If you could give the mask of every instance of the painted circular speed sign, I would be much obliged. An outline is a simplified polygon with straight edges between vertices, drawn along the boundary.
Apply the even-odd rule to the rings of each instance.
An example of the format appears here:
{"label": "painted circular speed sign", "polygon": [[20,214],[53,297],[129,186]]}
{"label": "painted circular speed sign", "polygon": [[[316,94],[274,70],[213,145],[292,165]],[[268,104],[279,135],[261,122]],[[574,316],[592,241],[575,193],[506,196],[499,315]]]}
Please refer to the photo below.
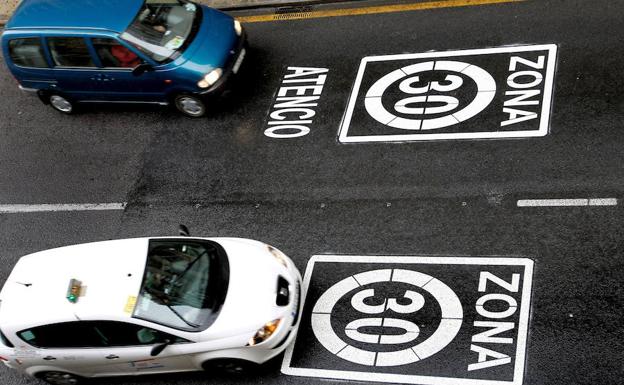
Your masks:
{"label": "painted circular speed sign", "polygon": [[[409,65],[391,72],[375,82],[367,92],[365,100],[365,107],[370,116],[379,122],[390,127],[407,130],[433,130],[451,126],[467,120],[475,116],[485,109],[494,99],[496,92],[496,83],[493,77],[486,71],[475,65],[458,61],[438,60]],[[386,107],[383,100],[387,90],[392,87],[399,82],[399,91],[405,97],[393,104],[390,112]],[[463,87],[467,87],[466,80],[471,80],[476,86],[476,94],[472,100],[460,100],[456,94]],[[424,81],[425,74],[437,73],[443,80]]]}
{"label": "painted circular speed sign", "polygon": [[[410,364],[434,355],[443,349],[455,338],[462,324],[463,310],[459,299],[452,289],[441,281],[429,275],[415,271],[399,269],[380,269],[357,274],[346,278],[333,285],[319,298],[314,307],[311,318],[312,329],[317,339],[328,351],[345,360],[367,366],[396,366]],[[426,338],[419,338],[421,330],[415,321],[418,317],[417,313],[426,305],[427,299],[436,302],[439,309],[439,324],[433,333]],[[335,314],[336,303],[349,299],[353,315],[347,320],[344,329],[337,333],[331,321],[336,317],[344,318],[345,314]],[[396,298],[385,298],[380,302],[374,286],[381,283],[409,288],[401,291],[403,295]]]}

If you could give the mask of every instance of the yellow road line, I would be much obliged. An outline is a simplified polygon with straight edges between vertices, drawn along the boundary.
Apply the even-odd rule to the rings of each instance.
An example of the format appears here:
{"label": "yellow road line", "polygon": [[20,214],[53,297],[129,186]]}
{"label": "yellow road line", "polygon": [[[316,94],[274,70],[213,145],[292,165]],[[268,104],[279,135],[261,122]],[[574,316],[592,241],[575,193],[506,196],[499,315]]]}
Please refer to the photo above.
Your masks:
{"label": "yellow road line", "polygon": [[303,19],[333,17],[363,15],[389,13],[432,9],[441,8],[462,7],[495,4],[521,2],[526,0],[448,0],[444,1],[435,1],[407,4],[403,4],[346,9],[325,10],[305,12],[301,12],[277,14],[268,14],[238,17],[237,19],[242,22],[249,23]]}

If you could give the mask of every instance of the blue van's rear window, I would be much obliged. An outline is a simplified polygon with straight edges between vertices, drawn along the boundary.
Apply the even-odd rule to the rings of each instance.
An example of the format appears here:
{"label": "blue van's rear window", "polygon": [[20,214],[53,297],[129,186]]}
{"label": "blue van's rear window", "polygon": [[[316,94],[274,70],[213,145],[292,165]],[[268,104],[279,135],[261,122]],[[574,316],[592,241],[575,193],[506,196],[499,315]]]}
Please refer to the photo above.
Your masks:
{"label": "blue van's rear window", "polygon": [[48,40],[51,56],[56,66],[67,67],[96,67],[93,61],[84,38],[68,37],[51,37],[46,40]]}
{"label": "blue van's rear window", "polygon": [[40,68],[48,68],[48,64],[45,58],[40,38],[17,38],[9,41],[9,52],[11,60],[15,65],[23,67]]}

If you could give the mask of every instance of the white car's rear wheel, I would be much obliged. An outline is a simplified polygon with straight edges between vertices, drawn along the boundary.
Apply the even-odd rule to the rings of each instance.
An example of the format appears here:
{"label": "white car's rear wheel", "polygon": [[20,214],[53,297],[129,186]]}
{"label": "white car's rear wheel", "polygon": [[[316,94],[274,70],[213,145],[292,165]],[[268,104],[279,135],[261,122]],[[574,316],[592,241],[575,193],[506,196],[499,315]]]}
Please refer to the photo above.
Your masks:
{"label": "white car's rear wheel", "polygon": [[81,383],[81,378],[75,375],[69,373],[53,371],[48,372],[44,372],[37,375],[37,377],[50,384],[55,385],[77,385]]}

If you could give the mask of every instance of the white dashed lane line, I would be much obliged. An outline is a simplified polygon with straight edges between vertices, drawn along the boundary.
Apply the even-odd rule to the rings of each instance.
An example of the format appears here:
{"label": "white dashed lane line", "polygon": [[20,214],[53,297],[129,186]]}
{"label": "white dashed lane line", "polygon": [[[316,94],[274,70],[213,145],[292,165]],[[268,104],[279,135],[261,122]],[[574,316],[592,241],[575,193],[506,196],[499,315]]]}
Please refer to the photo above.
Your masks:
{"label": "white dashed lane line", "polygon": [[519,207],[567,207],[590,206],[617,206],[618,202],[617,198],[581,198],[577,199],[536,199],[518,200],[517,205]]}
{"label": "white dashed lane line", "polygon": [[0,205],[0,214],[34,213],[47,212],[67,212],[90,211],[107,211],[124,210],[127,204],[126,201],[122,203],[93,203],[71,204],[16,204]]}

